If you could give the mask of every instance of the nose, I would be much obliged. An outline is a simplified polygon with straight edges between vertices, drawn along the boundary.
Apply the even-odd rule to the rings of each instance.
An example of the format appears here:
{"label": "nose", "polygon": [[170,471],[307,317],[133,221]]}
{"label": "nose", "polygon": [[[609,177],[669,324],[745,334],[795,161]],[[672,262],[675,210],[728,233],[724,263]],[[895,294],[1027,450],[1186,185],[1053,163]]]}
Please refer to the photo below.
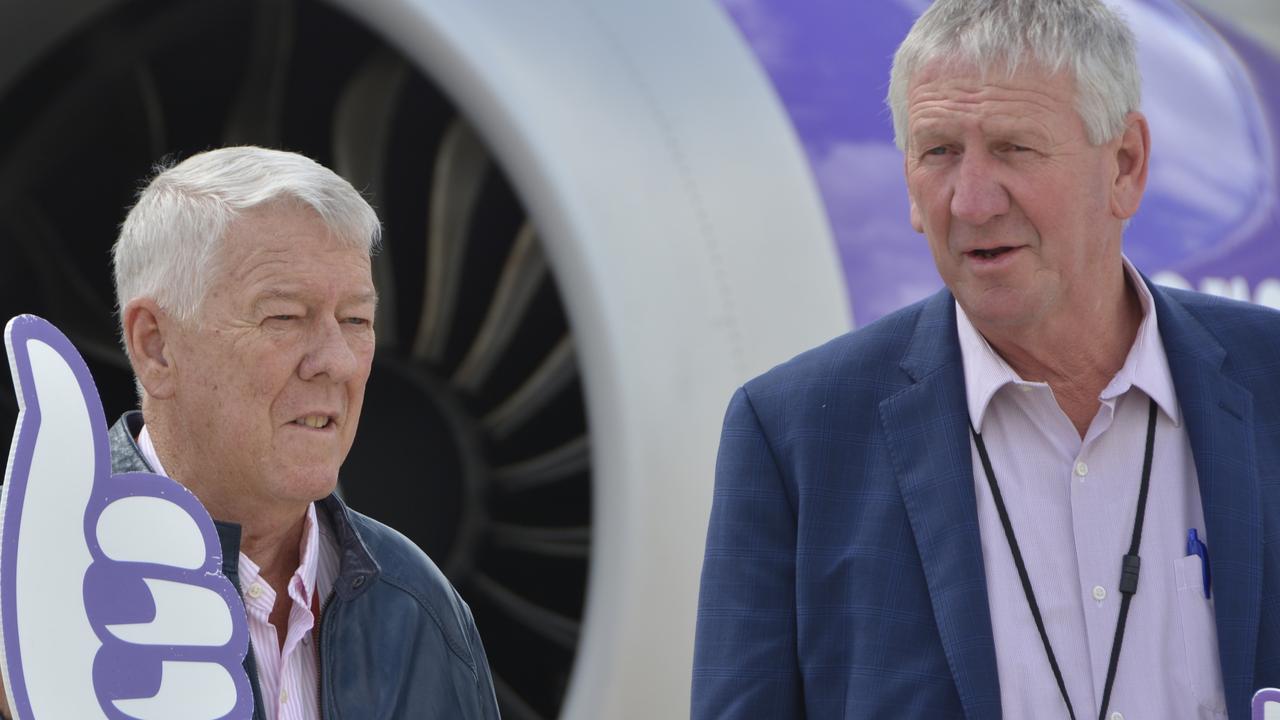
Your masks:
{"label": "nose", "polygon": [[961,159],[957,172],[956,181],[951,200],[951,212],[953,217],[968,224],[979,226],[1009,211],[1010,196],[998,177],[998,165],[995,159],[982,152],[966,152]]}
{"label": "nose", "polygon": [[360,361],[340,323],[334,317],[317,321],[313,329],[312,343],[299,366],[299,374],[302,380],[311,380],[325,375],[335,383],[344,382],[352,377],[358,370]]}

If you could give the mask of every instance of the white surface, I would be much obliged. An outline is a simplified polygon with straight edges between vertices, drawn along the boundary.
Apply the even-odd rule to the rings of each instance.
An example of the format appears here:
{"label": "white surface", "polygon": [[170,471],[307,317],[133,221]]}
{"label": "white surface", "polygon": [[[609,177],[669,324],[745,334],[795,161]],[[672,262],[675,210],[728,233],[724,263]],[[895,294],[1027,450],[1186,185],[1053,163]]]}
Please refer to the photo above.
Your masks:
{"label": "white surface", "polygon": [[198,526],[195,521],[184,509],[165,499],[153,497],[125,497],[109,504],[99,517],[96,529],[98,543],[104,555],[115,561],[154,563],[192,570],[200,568],[207,560],[207,550]]}
{"label": "white surface", "polygon": [[697,591],[720,425],[731,391],[745,379],[848,328],[848,302],[831,235],[805,158],[773,90],[726,15],[712,0],[342,0],[340,4],[389,39],[447,92],[494,152],[532,216],[566,303],[583,374],[593,455],[593,536],[586,616],[563,718],[676,718],[687,715]]}
{"label": "white surface", "polygon": [[41,415],[20,522],[16,563],[16,607],[23,670],[34,718],[105,718],[93,691],[92,662],[100,644],[88,622],[83,603],[83,577],[92,560],[84,536],[84,512],[93,486],[94,460],[89,414],[74,374],[56,351],[40,341],[27,341]]}

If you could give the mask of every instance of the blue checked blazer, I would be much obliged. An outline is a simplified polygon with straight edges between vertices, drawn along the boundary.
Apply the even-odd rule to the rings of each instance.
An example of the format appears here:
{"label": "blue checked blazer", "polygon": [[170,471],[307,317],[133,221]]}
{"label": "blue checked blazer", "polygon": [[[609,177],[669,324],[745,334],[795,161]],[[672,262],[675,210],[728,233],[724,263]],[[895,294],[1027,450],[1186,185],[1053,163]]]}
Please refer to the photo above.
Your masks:
{"label": "blue checked blazer", "polygon": [[[693,674],[693,720],[717,718],[1001,718],[1000,695],[979,535],[963,374],[952,295],[944,291],[783,364],[739,389],[729,406],[722,436],[700,593]],[[1221,664],[1230,718],[1248,718],[1251,695],[1257,687],[1280,686],[1280,313],[1256,306],[1152,286],[1161,332],[1196,465],[1209,538]]]}

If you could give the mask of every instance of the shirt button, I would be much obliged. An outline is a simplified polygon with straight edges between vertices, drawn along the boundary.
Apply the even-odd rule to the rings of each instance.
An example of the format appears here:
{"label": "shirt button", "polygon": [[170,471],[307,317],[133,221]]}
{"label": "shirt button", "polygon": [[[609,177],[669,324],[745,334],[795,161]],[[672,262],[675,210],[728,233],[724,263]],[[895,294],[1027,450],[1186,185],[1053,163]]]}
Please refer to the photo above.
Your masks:
{"label": "shirt button", "polygon": [[[1107,593],[1106,589],[1099,585],[1093,588],[1092,593],[1094,600],[1101,601],[1105,600]],[[1113,719],[1115,716],[1113,714]]]}
{"label": "shirt button", "polygon": [[255,583],[249,587],[247,591],[248,596],[253,599],[257,599],[263,595],[263,589],[260,584]]}
{"label": "shirt button", "polygon": [[1112,712],[1109,717],[1110,720],[1124,720],[1124,716],[1119,712]]}
{"label": "shirt button", "polygon": [[[280,703],[283,704],[287,703],[289,698],[287,689],[282,689],[280,692]],[[1114,713],[1113,716],[1114,719]]]}
{"label": "shirt button", "polygon": [[1086,463],[1082,461],[1076,463],[1074,470],[1075,474],[1080,477],[1085,477],[1088,473],[1088,467]]}

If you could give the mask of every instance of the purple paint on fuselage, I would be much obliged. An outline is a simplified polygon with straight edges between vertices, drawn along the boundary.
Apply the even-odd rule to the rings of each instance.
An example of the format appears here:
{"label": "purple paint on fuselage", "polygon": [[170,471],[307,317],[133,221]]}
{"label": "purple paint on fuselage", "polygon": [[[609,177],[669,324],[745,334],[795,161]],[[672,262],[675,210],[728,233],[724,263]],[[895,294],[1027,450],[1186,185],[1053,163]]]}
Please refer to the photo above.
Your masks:
{"label": "purple paint on fuselage", "polygon": [[[1152,126],[1153,148],[1150,181],[1142,210],[1126,232],[1125,251],[1149,275],[1172,270],[1193,287],[1204,288],[1215,278],[1242,277],[1250,300],[1267,280],[1280,295],[1280,244],[1272,241],[1280,227],[1277,212],[1276,118],[1280,118],[1280,61],[1248,40],[1212,25],[1174,0],[1116,0],[1115,5],[1129,18],[1138,37],[1144,84],[1144,108]],[[790,0],[721,0],[771,79],[805,149],[832,226],[856,322],[861,325],[932,292],[941,285],[925,240],[910,228],[902,155],[893,144],[891,119],[884,102],[893,51],[929,0],[864,3],[795,3]]]}

